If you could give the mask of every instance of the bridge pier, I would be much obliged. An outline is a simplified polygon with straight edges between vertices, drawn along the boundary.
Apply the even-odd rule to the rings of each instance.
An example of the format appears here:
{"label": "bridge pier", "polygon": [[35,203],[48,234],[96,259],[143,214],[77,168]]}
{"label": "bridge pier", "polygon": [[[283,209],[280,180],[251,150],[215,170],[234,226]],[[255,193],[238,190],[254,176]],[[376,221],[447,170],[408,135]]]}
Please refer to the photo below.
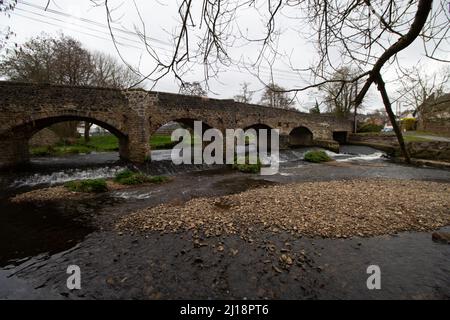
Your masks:
{"label": "bridge pier", "polygon": [[147,140],[143,140],[145,141],[135,142],[130,142],[129,141],[128,146],[126,154],[125,152],[126,156],[125,158],[121,152],[120,156],[121,158],[128,161],[141,164],[145,162],[148,158],[150,154],[150,147]]}
{"label": "bridge pier", "polygon": [[119,138],[119,154],[121,159],[129,161],[136,163],[144,163],[148,158],[150,154],[149,137],[149,130],[144,122],[140,124],[136,124],[128,133],[126,137]]}
{"label": "bridge pier", "polygon": [[279,148],[283,150],[284,149],[289,149],[290,145],[289,136],[288,134],[280,134],[279,137]]}

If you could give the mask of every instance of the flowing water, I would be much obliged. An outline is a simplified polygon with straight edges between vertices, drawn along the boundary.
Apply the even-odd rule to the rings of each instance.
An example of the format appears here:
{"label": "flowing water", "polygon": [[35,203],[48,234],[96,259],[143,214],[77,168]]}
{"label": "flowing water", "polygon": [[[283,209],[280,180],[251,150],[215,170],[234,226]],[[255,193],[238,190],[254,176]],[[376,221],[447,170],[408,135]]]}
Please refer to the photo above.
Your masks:
{"label": "flowing water", "polygon": [[[289,239],[288,235],[275,236],[272,241],[282,243],[290,240],[294,249],[309,251],[314,257],[314,267],[302,281],[297,280],[302,275],[273,276],[265,271],[263,264],[254,262],[261,260],[262,251],[232,237],[221,239],[225,244],[237,246],[243,254],[233,258],[225,257],[220,260],[204,248],[191,248],[190,236],[181,234],[118,235],[113,228],[115,220],[134,210],[168,202],[181,203],[198,196],[216,196],[240,192],[252,188],[275,183],[378,177],[440,181],[450,184],[450,171],[394,164],[380,151],[367,147],[343,146],[340,153],[326,152],[337,161],[327,165],[310,164],[301,159],[310,148],[288,150],[280,152],[280,173],[272,176],[247,175],[235,172],[226,166],[186,165],[176,166],[170,160],[170,150],[152,151],[152,163],[139,168],[151,174],[173,176],[173,181],[167,184],[121,190],[99,195],[87,201],[66,200],[49,203],[15,204],[8,200],[12,195],[38,188],[62,184],[71,180],[112,177],[127,166],[120,162],[116,153],[102,153],[61,157],[34,158],[31,167],[25,171],[0,173],[0,298],[49,298],[53,299],[80,298],[259,298],[450,298],[450,246],[432,242],[430,233],[404,233],[394,236],[340,240],[326,239]],[[85,287],[79,292],[71,292],[65,287],[66,269],[69,264],[77,264],[82,268]],[[383,289],[377,292],[367,290],[365,268],[370,264],[379,264],[384,273]],[[210,267],[197,270],[198,251],[204,260],[211,260]],[[179,257],[180,250],[189,253]],[[192,282],[199,284],[194,289]]]}

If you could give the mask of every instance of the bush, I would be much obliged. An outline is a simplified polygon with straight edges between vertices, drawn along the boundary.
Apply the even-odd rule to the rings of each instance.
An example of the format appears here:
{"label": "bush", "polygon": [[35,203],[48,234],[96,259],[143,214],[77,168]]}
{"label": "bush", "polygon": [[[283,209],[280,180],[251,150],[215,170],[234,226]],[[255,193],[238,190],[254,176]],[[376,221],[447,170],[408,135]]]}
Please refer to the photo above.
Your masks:
{"label": "bush", "polygon": [[119,184],[130,185],[134,185],[143,184],[149,182],[149,177],[141,173],[135,173],[129,177],[123,178],[118,180],[117,182],[121,183]]}
{"label": "bush", "polygon": [[65,185],[64,186],[71,191],[77,192],[96,193],[104,192],[108,191],[106,181],[105,179],[89,179],[87,180],[72,181],[65,183]]}
{"label": "bush", "polygon": [[115,175],[114,181],[119,182],[124,179],[126,179],[134,175],[134,172],[128,169],[126,169],[121,171]]}
{"label": "bush", "polygon": [[152,177],[147,177],[149,178],[149,182],[152,183],[163,183],[169,180],[169,178],[165,176],[150,176]]}
{"label": "bush", "polygon": [[117,174],[114,179],[115,182],[126,185],[131,185],[142,184],[146,182],[147,182],[147,176],[141,173],[134,172],[128,169],[125,169]]}
{"label": "bush", "polygon": [[382,125],[378,125],[370,123],[364,123],[358,128],[357,132],[361,133],[368,132],[382,132],[380,131],[384,128],[383,127]]}
{"label": "bush", "polygon": [[311,151],[307,152],[304,156],[304,160],[310,162],[317,163],[331,161],[332,159],[327,155],[325,151],[321,150],[317,150],[315,151]]}
{"label": "bush", "polygon": [[114,181],[121,184],[126,185],[135,185],[147,183],[162,183],[168,180],[168,178],[164,176],[148,176],[142,173],[138,172],[134,172],[128,169],[127,169],[120,172],[115,176]]}
{"label": "bush", "polygon": [[401,128],[404,130],[408,131],[415,130],[416,126],[416,119],[414,118],[404,118],[400,120],[401,126]]}

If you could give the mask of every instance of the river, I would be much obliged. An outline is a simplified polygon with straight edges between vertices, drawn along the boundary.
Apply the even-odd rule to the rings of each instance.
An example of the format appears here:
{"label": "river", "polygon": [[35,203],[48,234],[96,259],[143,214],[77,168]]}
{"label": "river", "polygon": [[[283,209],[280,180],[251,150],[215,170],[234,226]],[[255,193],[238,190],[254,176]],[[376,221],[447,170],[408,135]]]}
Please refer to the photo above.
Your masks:
{"label": "river", "polygon": [[[280,155],[280,173],[272,176],[249,175],[233,171],[225,166],[176,166],[170,160],[170,151],[153,151],[152,156],[153,162],[140,168],[148,173],[170,175],[174,179],[170,183],[111,192],[86,201],[65,200],[49,204],[13,204],[7,199],[15,194],[76,179],[110,177],[127,166],[120,162],[116,153],[102,153],[61,157],[34,158],[31,167],[25,171],[1,174],[0,255],[0,299],[104,299],[109,298],[168,299],[189,298],[193,299],[242,298],[320,299],[325,298],[352,299],[370,298],[375,299],[433,299],[450,298],[450,246],[432,242],[430,233],[410,232],[369,238],[333,239],[293,238],[286,234],[265,235],[263,241],[270,241],[280,248],[288,243],[294,252],[306,252],[307,266],[280,274],[267,267],[266,261],[272,259],[263,247],[232,236],[215,239],[204,239],[206,245],[199,247],[192,243],[190,233],[164,234],[157,233],[139,234],[118,233],[114,228],[115,221],[128,213],[138,209],[169,202],[180,203],[195,197],[231,194],[266,185],[302,181],[319,181],[375,177],[439,181],[450,184],[450,171],[428,168],[420,168],[392,163],[382,152],[366,147],[344,146],[339,154],[327,152],[336,162],[320,165],[307,163],[301,159],[308,148],[282,151]],[[82,271],[82,291],[69,291],[66,286],[66,267],[73,264],[79,265]],[[366,267],[371,264],[380,265],[382,271],[382,290],[368,290],[366,286]],[[218,241],[239,250],[237,256],[219,255],[209,248]]]}

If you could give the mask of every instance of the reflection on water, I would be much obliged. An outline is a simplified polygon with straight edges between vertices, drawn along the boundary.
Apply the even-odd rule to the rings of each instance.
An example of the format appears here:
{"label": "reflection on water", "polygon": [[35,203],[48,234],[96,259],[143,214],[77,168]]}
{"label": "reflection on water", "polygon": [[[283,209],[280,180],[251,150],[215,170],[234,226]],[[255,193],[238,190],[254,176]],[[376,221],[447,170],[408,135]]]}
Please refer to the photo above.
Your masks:
{"label": "reflection on water", "polygon": [[76,204],[67,203],[38,205],[40,204],[14,204],[7,202],[1,204],[0,225],[0,268],[10,264],[17,265],[23,263],[24,260],[43,253],[49,255],[69,249],[84,239],[86,235],[96,229],[90,225],[87,215],[95,210],[87,204]]}

